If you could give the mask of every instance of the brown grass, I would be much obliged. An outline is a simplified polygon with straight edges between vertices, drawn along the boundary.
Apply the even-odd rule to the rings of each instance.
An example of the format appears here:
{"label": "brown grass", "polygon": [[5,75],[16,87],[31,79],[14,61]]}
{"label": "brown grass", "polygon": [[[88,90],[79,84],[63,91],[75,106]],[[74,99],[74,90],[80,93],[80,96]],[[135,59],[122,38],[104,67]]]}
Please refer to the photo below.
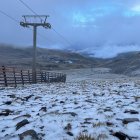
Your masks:
{"label": "brown grass", "polygon": [[77,140],[95,140],[91,135],[80,133],[78,137],[74,139]]}

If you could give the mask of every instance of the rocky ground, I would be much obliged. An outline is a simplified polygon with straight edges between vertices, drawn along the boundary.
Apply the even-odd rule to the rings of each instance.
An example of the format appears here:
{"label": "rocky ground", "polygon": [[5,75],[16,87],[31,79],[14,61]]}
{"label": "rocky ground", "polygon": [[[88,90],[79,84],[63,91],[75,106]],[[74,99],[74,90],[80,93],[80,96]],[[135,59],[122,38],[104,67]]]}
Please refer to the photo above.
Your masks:
{"label": "rocky ground", "polygon": [[104,140],[140,140],[140,80],[135,78],[129,78],[123,75],[119,75],[109,74],[109,70],[105,69],[88,69],[84,70],[77,70],[66,71],[68,78],[66,83],[47,84],[27,85],[23,87],[13,88],[1,88],[0,93],[0,140],[72,140],[80,134],[78,133],[87,133],[92,135],[95,139]]}

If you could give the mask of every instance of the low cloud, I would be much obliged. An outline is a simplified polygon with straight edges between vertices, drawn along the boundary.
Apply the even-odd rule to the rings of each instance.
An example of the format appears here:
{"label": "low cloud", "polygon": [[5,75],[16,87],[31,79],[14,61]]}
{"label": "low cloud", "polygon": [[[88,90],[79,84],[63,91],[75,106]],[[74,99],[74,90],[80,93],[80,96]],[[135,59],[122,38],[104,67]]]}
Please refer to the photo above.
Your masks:
{"label": "low cloud", "polygon": [[140,51],[140,46],[135,45],[131,45],[127,46],[128,45],[123,46],[113,45],[104,45],[106,46],[102,46],[102,49],[98,49],[94,51],[93,52],[94,55],[91,55],[98,58],[109,58],[116,57],[118,54],[127,52]]}

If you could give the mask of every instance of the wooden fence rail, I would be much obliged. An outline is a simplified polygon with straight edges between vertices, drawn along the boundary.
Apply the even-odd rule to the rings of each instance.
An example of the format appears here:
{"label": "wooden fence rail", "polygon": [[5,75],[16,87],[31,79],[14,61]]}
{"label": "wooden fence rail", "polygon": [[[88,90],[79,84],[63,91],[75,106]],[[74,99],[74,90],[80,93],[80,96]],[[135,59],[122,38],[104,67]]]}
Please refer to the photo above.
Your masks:
{"label": "wooden fence rail", "polygon": [[[18,69],[16,70],[15,68],[7,67],[2,66],[1,68],[0,66],[0,86],[13,86],[17,87],[17,85],[31,84],[33,83],[32,80],[32,74],[31,70],[18,70]],[[37,83],[44,83],[61,82],[65,82],[66,80],[66,74],[58,73],[49,72],[43,71],[39,70],[41,71],[37,71],[36,76]]]}

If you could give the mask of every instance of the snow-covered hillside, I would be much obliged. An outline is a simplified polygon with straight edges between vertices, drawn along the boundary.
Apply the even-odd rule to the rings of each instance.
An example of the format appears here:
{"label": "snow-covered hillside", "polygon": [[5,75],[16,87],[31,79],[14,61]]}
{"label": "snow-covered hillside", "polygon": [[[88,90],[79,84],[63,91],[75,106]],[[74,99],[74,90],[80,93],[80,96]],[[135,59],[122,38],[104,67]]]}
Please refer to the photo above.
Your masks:
{"label": "snow-covered hillside", "polygon": [[[33,135],[35,140],[39,137],[45,140],[73,140],[81,132],[90,134],[94,137],[106,140],[117,140],[119,139],[115,136],[116,132],[122,132],[128,136],[135,140],[140,140],[140,84],[140,80],[136,80],[127,78],[111,79],[91,79],[87,79],[77,80],[68,81],[67,83],[49,84],[43,84],[31,85],[20,87],[16,89],[12,88],[1,89],[0,92],[0,135],[0,140],[18,140],[24,138],[27,134]],[[28,130],[32,130],[25,133],[22,133]],[[30,137],[25,137],[29,140],[30,140]]]}

